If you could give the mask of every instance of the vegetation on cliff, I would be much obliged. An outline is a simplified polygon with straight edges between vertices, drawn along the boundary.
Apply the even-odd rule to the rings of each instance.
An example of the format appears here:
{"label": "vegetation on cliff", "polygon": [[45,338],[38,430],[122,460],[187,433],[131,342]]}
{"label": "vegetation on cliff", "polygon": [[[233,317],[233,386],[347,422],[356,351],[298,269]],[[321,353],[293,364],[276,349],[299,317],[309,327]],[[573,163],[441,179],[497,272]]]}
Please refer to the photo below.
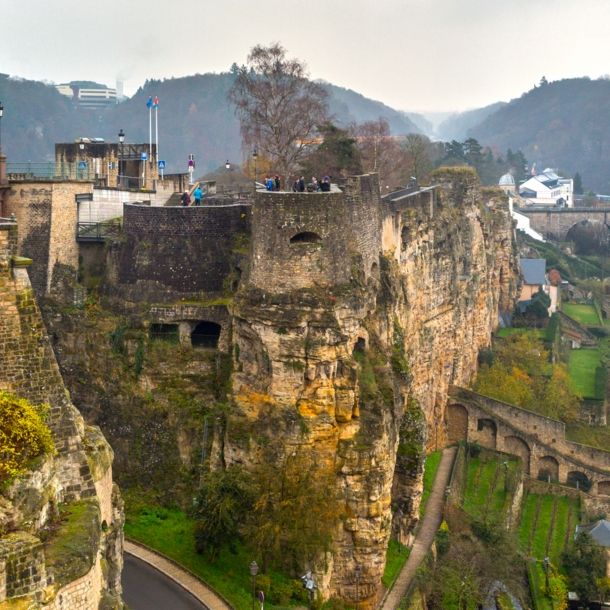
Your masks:
{"label": "vegetation on cliff", "polygon": [[33,406],[26,400],[5,392],[0,392],[0,487],[8,481],[27,472],[31,459],[54,452],[54,445],[51,433],[45,422],[49,407],[45,405]]}

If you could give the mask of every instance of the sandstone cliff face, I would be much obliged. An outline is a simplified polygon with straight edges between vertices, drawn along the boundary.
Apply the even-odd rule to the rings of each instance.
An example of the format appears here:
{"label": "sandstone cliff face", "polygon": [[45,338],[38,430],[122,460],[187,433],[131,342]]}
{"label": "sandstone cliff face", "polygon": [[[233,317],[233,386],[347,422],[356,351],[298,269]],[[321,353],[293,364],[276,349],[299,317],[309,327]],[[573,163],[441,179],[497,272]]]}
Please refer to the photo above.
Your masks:
{"label": "sandstone cliff face", "polygon": [[[371,253],[361,251],[362,243],[351,242],[351,281],[338,285],[321,281],[317,287],[290,289],[285,280],[273,293],[260,286],[261,273],[254,269],[259,287],[245,283],[231,304],[236,371],[233,376],[233,410],[227,415],[226,430],[216,435],[215,458],[218,464],[251,463],[259,459],[264,445],[282,440],[280,453],[289,454],[299,447],[335,473],[344,513],[326,569],[316,566],[323,593],[355,601],[354,566],[363,566],[359,597],[364,605],[372,605],[379,590],[392,523],[392,504],[404,512],[403,535],[407,536],[417,522],[424,448],[442,447],[444,440],[444,411],[449,383],[467,385],[474,373],[479,349],[489,344],[499,309],[510,309],[516,283],[513,230],[506,201],[495,191],[481,193],[475,173],[461,169],[444,171],[435,177],[443,186],[427,196],[396,203],[371,201],[379,207],[379,251],[371,268],[364,262]],[[326,216],[321,220],[310,213],[308,230],[327,240],[334,238]],[[256,205],[253,214],[253,250],[259,238]],[[289,208],[285,203],[286,225],[300,231]],[[292,255],[290,265],[308,265],[306,251],[300,263]],[[349,240],[349,226],[342,237]]]}
{"label": "sandstone cliff face", "polygon": [[[0,538],[0,603],[28,604],[37,603],[40,608],[97,608],[103,589],[120,606],[122,555],[122,506],[119,493],[112,480],[112,450],[98,429],[86,426],[80,414],[71,402],[62,381],[32,290],[27,271],[28,260],[17,257],[17,225],[9,223],[0,226],[0,389],[26,399],[34,404],[46,403],[50,406],[49,424],[57,452],[36,461],[25,475],[20,477],[0,493],[0,532],[7,534]],[[52,520],[63,523],[48,537],[49,524]],[[86,531],[80,540],[74,539],[73,531]],[[59,508],[68,513],[64,520],[59,519]],[[100,551],[104,556],[105,570],[101,568]],[[41,541],[43,532],[48,539],[44,546]]]}

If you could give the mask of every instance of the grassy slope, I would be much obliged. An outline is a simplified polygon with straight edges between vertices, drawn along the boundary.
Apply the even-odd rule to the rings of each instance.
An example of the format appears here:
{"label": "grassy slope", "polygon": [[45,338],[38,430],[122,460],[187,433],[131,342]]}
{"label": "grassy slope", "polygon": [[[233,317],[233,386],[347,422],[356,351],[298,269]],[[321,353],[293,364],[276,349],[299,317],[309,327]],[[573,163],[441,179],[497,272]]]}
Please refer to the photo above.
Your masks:
{"label": "grassy slope", "polygon": [[392,585],[396,577],[402,568],[408,557],[411,549],[407,549],[403,546],[399,547],[398,541],[392,538],[391,537],[386,556],[386,565],[382,579],[383,584],[387,589]]}
{"label": "grassy slope", "polygon": [[596,325],[601,325],[601,322],[594,306],[583,304],[577,304],[563,303],[562,308],[563,312],[574,319],[581,324]]}
{"label": "grassy slope", "polygon": [[566,425],[566,438],[571,441],[606,450],[610,447],[610,427],[607,426],[593,427],[577,422],[572,422]]}
{"label": "grassy slope", "polygon": [[601,364],[599,350],[583,349],[578,349],[570,351],[569,370],[575,389],[585,397],[595,398],[595,384],[596,370]]}
{"label": "grassy slope", "polygon": [[437,451],[429,454],[426,459],[425,465],[423,485],[424,485],[420,507],[420,519],[425,514],[425,507],[432,488],[437,469],[440,463],[442,451]]}

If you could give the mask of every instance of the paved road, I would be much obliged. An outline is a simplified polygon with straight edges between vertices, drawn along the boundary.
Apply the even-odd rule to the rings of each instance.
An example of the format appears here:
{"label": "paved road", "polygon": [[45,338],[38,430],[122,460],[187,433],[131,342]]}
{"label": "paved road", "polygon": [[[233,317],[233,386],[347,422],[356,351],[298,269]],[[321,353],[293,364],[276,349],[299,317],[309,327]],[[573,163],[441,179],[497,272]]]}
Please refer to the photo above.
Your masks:
{"label": "paved road", "polygon": [[205,610],[205,606],[173,581],[146,563],[127,553],[124,556],[124,566],[122,574],[123,599],[131,610]]}
{"label": "paved road", "polygon": [[424,517],[417,532],[409,557],[403,567],[392,589],[386,598],[382,610],[396,610],[407,592],[417,569],[423,560],[430,548],[443,517],[445,491],[450,479],[453,465],[457,452],[457,448],[451,447],[443,450],[441,459],[426,506]]}

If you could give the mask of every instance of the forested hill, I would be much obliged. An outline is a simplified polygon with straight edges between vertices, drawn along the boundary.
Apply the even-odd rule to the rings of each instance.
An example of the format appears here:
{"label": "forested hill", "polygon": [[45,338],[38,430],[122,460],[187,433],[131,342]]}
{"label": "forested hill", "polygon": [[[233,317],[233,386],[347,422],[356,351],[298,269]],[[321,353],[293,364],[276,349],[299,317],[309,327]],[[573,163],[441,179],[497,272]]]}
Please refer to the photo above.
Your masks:
{"label": "forested hill", "polygon": [[[2,149],[11,161],[45,161],[54,159],[54,146],[56,142],[71,141],[79,137],[101,137],[109,141],[116,141],[119,130],[124,129],[127,142],[148,141],[149,124],[146,103],[150,95],[159,97],[159,140],[160,158],[166,160],[170,172],[186,171],[188,155],[195,154],[197,171],[202,173],[216,169],[227,160],[239,164],[242,160],[239,126],[232,109],[226,101],[226,92],[234,79],[230,73],[197,75],[160,81],[148,81],[132,98],[121,104],[102,111],[75,109],[71,106],[70,99],[58,93],[54,87],[38,82],[13,79],[0,76],[0,99],[5,107],[2,122]],[[353,91],[323,83],[330,95],[329,105],[337,123],[344,125],[386,117],[393,135],[420,131],[406,116],[380,102],[371,100]]]}
{"label": "forested hill", "polygon": [[490,115],[505,105],[505,102],[497,102],[485,107],[453,114],[446,119],[438,126],[437,133],[438,140],[450,142],[451,140],[462,141],[466,139],[468,135],[468,130],[484,121]]}
{"label": "forested hill", "polygon": [[470,129],[468,135],[477,139],[481,144],[497,146],[502,152],[510,147],[514,150],[521,148],[530,164],[535,162],[540,170],[551,167],[566,171],[571,177],[578,171],[582,177],[585,188],[610,194],[610,80],[605,79],[591,80],[587,78],[561,80],[542,84],[497,110],[477,126]]}

